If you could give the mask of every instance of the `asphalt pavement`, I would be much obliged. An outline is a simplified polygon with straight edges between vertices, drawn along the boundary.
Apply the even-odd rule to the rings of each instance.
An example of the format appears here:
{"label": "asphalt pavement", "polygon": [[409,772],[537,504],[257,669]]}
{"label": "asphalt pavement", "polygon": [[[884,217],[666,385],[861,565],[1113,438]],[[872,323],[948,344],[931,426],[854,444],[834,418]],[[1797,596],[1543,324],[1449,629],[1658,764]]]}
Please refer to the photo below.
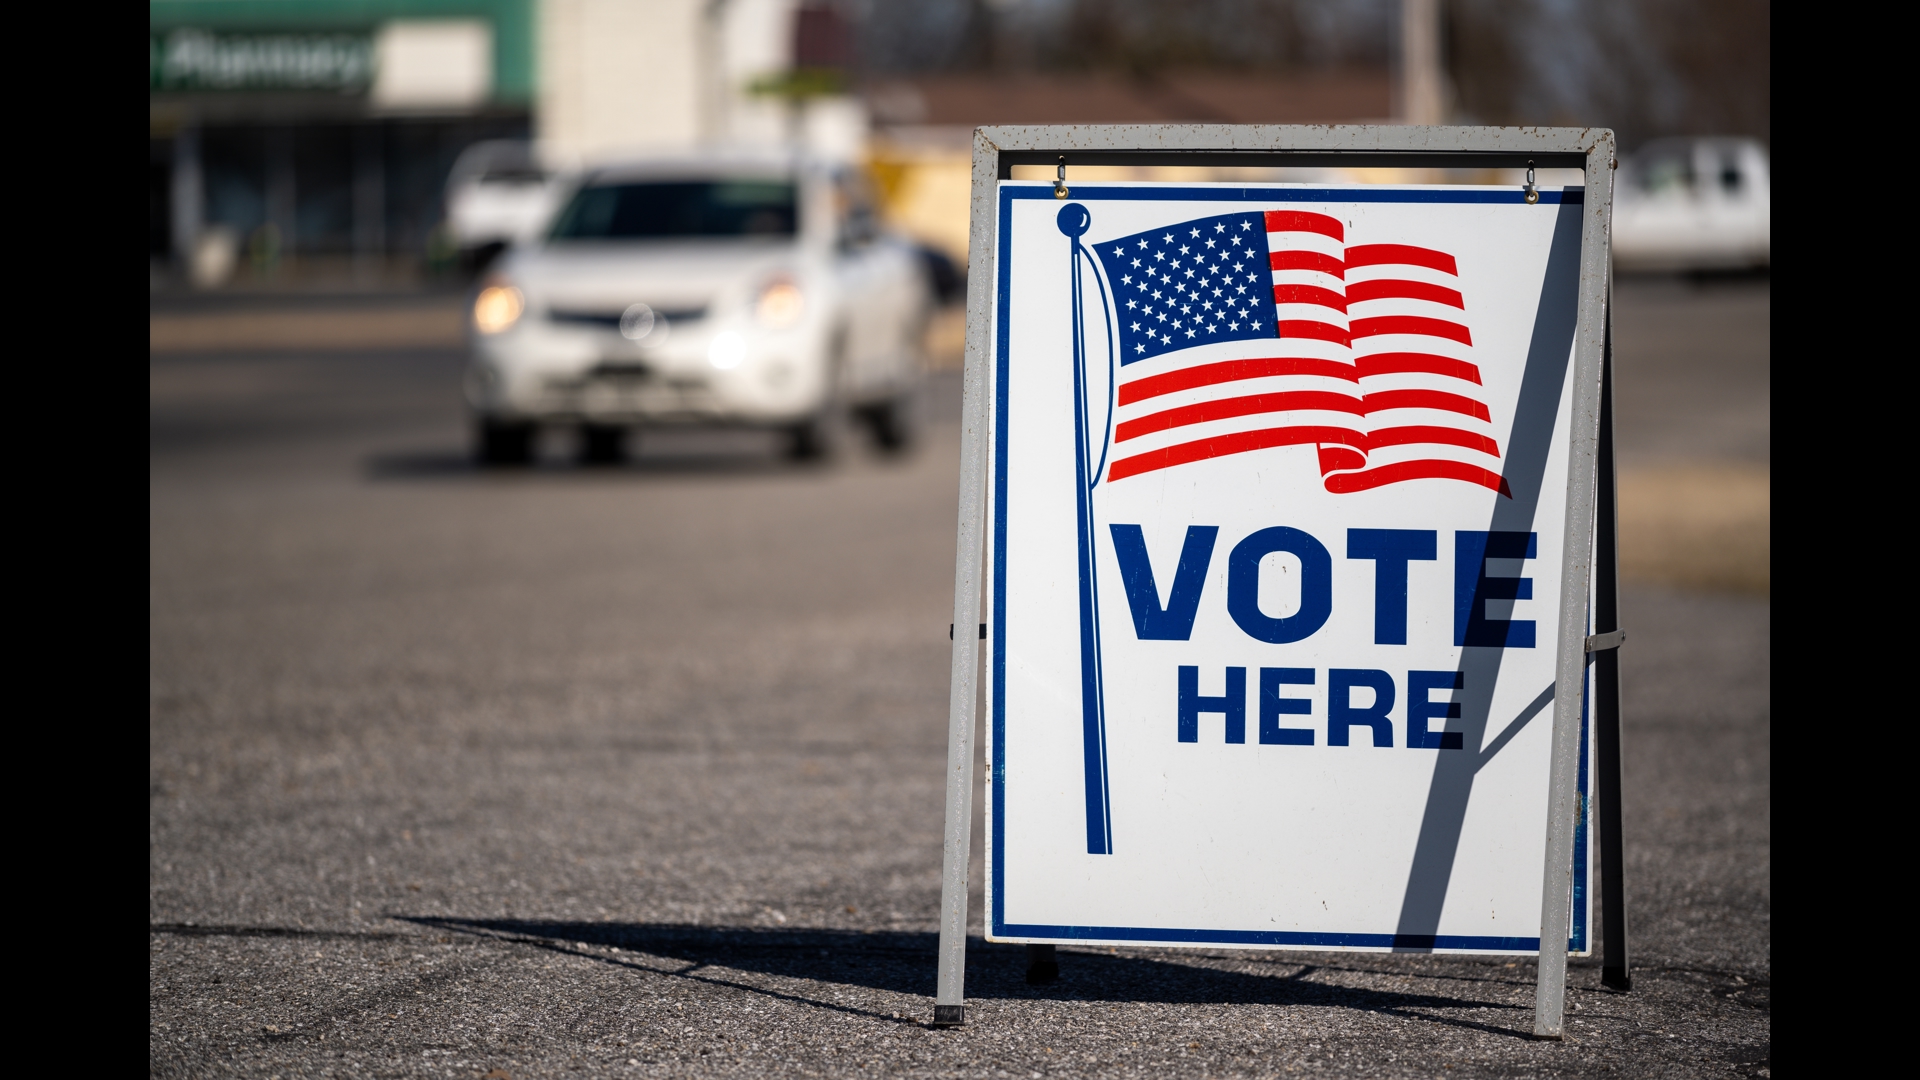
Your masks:
{"label": "asphalt pavement", "polygon": [[[1765,592],[1675,588],[1651,574],[1624,595],[1627,880],[1636,968],[1631,993],[1604,991],[1596,961],[1574,963],[1567,1041],[1531,1041],[1533,965],[1502,958],[1063,948],[1057,984],[1027,987],[1022,949],[974,943],[968,1025],[931,1029],[958,438],[956,377],[935,379],[935,422],[920,452],[895,460],[863,451],[830,468],[787,465],[759,435],[649,437],[630,465],[588,470],[556,438],[534,469],[490,474],[468,464],[457,349],[400,333],[400,346],[248,347],[246,331],[158,340],[150,360],[150,1073],[167,1076],[1270,1076],[1767,1076],[1770,1072],[1770,614]],[[1768,283],[1622,282],[1618,294],[1622,459],[1635,469],[1768,467]],[[336,296],[308,306],[351,324],[356,302]]]}

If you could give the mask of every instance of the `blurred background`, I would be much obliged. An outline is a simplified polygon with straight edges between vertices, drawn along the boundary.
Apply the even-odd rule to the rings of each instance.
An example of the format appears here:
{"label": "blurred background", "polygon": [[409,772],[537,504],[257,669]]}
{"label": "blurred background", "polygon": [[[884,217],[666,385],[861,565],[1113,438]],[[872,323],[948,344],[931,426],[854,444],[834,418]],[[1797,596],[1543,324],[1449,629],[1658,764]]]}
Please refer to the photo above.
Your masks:
{"label": "blurred background", "polygon": [[[1646,1031],[1692,1032],[1765,1076],[1770,975],[1770,5],[1758,0],[150,0],[150,1071],[305,1073],[322,1056],[369,1073],[417,1052],[444,1074],[514,1076],[647,1063],[746,1061],[742,1075],[881,1054],[931,989],[945,750],[970,129],[989,123],[1346,122],[1606,125],[1620,133],[1613,309],[1621,486],[1628,878],[1640,968],[1634,997],[1609,999],[1568,1055],[1642,1075],[1722,1075]],[[572,176],[597,162],[723,144],[805,150],[866,181],[891,245],[916,247],[941,306],[925,326],[924,433],[914,450],[787,462],[764,432],[646,429],[623,456],[541,442],[514,468],[482,468],[473,455],[477,303],[539,238]],[[1406,957],[1348,958],[1318,975],[1267,959],[1186,956],[1109,969],[1104,991],[1064,976],[1065,994],[1108,993],[1132,1037],[1185,1056],[1234,999],[1341,1016],[1354,1036],[1249,1006],[1260,1045],[1376,1061],[1383,1038],[1419,1057],[1397,1002],[1421,1000],[1452,1024],[1426,1065],[1514,1072],[1528,1043],[1503,1034],[1532,1008],[1531,981],[1462,974],[1476,961],[1425,958],[1445,978],[1409,998]],[[1078,177],[1518,183],[1519,174],[1073,169]],[[971,995],[1030,997],[1015,960],[986,951]],[[975,1066],[1030,1071],[1032,1047],[955,1034]],[[579,323],[618,349],[642,347],[623,298]],[[699,958],[698,976],[650,975],[648,952]],[[746,927],[758,954],[703,933]],[[643,379],[638,351],[608,381]],[[618,963],[580,959],[612,943]]]}
{"label": "blurred background", "polygon": [[[544,175],[612,155],[720,142],[805,145],[867,166],[877,181],[889,223],[965,265],[967,133],[981,123],[1364,122],[1611,125],[1628,154],[1681,135],[1770,139],[1769,9],[1765,0],[923,0],[907,2],[788,0],[150,0],[150,256],[152,288],[420,283],[475,268],[527,224]],[[1646,186],[1695,184],[1695,161],[1669,149],[1670,166]]]}
{"label": "blurred background", "polygon": [[[928,323],[925,356],[933,372],[957,369],[962,344],[970,129],[989,123],[1161,122],[1570,124],[1613,126],[1623,151],[1613,242],[1626,319],[1644,294],[1662,303],[1749,304],[1738,318],[1764,335],[1770,244],[1770,6],[1759,0],[838,0],[150,0],[150,345],[158,357],[261,348],[465,348],[470,288],[504,250],[537,237],[583,166],[704,146],[792,147],[865,173],[884,226],[919,247],[940,305]],[[1078,179],[1519,182],[1519,175],[1396,170],[1079,169]],[[1725,501],[1724,477],[1634,489],[1667,511]],[[1685,378],[1694,367],[1661,365],[1662,378]]]}

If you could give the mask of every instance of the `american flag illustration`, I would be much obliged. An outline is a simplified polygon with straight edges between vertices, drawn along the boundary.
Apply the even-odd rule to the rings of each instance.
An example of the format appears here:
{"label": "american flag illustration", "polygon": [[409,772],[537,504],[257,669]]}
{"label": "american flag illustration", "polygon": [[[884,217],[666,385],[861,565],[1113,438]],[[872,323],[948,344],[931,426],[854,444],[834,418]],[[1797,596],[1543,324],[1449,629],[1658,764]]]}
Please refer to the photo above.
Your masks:
{"label": "american flag illustration", "polygon": [[[1444,251],[1394,242],[1349,244],[1344,223],[1330,215],[1298,210],[1265,210],[1212,216],[1088,245],[1098,256],[1112,292],[1120,356],[1107,483],[1207,459],[1281,446],[1314,445],[1325,489],[1342,494],[1415,479],[1456,479],[1508,494],[1472,344],[1455,258]],[[1269,341],[1268,349],[1241,347],[1239,359],[1193,352],[1196,347],[1223,341]]]}

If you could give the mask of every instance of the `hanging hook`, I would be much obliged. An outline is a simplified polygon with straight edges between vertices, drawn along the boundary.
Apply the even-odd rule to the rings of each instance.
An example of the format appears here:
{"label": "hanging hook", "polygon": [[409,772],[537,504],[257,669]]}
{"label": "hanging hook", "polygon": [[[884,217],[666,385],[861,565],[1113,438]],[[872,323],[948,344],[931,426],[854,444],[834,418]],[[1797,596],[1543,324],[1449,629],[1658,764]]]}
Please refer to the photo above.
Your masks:
{"label": "hanging hook", "polygon": [[1066,159],[1062,154],[1058,159],[1056,179],[1054,185],[1054,198],[1059,199],[1068,198],[1069,190],[1065,183]]}
{"label": "hanging hook", "polygon": [[1539,192],[1535,183],[1535,173],[1534,162],[1530,159],[1527,164],[1525,183],[1523,187],[1525,202],[1530,205],[1537,204],[1539,200]]}

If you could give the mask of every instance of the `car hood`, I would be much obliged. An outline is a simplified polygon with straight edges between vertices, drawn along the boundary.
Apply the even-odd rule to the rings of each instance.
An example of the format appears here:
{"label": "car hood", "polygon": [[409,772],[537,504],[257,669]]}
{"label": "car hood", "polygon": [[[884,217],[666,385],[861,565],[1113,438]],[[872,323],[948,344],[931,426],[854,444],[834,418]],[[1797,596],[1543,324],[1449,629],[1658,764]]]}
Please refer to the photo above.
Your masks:
{"label": "car hood", "polygon": [[795,268],[800,245],[790,242],[714,242],[613,244],[585,243],[546,246],[517,253],[505,269],[535,304],[553,308],[618,311],[638,301],[660,309],[703,309],[721,301],[730,292],[746,290],[757,277]]}

